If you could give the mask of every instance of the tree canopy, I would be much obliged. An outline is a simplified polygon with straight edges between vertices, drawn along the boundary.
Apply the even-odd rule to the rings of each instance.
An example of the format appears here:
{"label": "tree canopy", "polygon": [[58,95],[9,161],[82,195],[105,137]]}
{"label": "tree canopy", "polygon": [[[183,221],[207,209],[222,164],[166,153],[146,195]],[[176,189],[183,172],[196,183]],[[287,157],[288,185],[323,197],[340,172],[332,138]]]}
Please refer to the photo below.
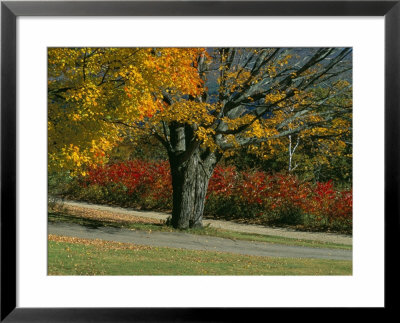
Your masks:
{"label": "tree canopy", "polygon": [[[211,150],[216,150],[226,155],[232,154],[238,146],[246,146],[267,158],[272,155],[279,145],[285,145],[288,138],[295,141],[304,137],[324,139],[351,133],[351,83],[338,77],[351,70],[348,57],[352,49],[324,48],[302,49],[282,48],[225,48],[215,49],[193,48],[50,48],[48,55],[48,67],[49,118],[48,122],[50,163],[52,167],[56,166],[71,169],[84,169],[83,166],[106,161],[106,153],[122,139],[128,137],[133,140],[143,134],[157,137],[170,152],[191,147],[182,147],[183,142],[175,142],[171,129],[180,125],[190,125],[195,135],[193,142]],[[331,149],[339,148],[344,145],[344,141],[336,140]],[[297,134],[297,138],[288,137],[292,134]]]}

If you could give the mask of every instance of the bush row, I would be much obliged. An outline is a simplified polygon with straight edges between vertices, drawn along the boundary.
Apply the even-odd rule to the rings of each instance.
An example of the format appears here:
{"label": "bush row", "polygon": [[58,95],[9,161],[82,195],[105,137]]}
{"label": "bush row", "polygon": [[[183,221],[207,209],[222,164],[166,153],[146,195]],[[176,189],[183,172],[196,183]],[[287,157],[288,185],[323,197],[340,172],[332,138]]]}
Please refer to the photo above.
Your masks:
{"label": "bush row", "polygon": [[[333,182],[317,183],[301,182],[295,175],[287,174],[269,174],[255,170],[249,171],[239,171],[234,167],[217,166],[209,183],[205,211],[205,216],[229,219],[240,220],[250,223],[256,223],[272,225],[287,225],[296,226],[303,229],[320,230],[330,230],[350,233],[352,229],[352,190],[336,190]],[[165,161],[161,162],[154,162],[139,160],[125,162],[117,163],[89,170],[88,175],[74,182],[69,188],[69,197],[96,203],[103,203],[147,209],[168,210],[172,208],[172,190],[169,163]]]}
{"label": "bush row", "polygon": [[301,182],[295,175],[278,173],[273,175],[258,171],[245,171],[239,172],[233,167],[217,167],[210,181],[206,209],[206,213],[212,213],[226,218],[253,219],[262,224],[283,225],[294,225],[304,229],[321,230],[332,230],[350,233],[352,229],[352,190],[336,190],[332,181],[313,184],[309,182]]}

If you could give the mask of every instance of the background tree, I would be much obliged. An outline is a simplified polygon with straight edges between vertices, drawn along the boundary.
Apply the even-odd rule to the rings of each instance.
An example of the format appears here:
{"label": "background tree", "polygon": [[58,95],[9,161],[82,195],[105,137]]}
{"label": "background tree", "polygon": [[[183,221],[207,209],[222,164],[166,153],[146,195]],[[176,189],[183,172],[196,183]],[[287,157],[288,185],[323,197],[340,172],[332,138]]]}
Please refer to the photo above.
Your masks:
{"label": "background tree", "polygon": [[[244,167],[257,167],[267,171],[287,171],[301,176],[303,180],[318,182],[333,179],[338,185],[347,187],[351,185],[352,171],[352,109],[352,93],[350,83],[346,81],[337,81],[324,87],[313,90],[313,100],[317,101],[327,97],[330,92],[331,98],[320,108],[328,111],[324,112],[332,118],[322,118],[322,113],[318,116],[322,122],[319,126],[301,131],[296,134],[291,134],[273,142],[272,148],[258,145],[251,156],[245,149],[238,157],[230,158],[230,163]],[[293,115],[294,107],[284,108],[285,118],[289,118]],[[300,126],[301,120],[296,120],[287,126],[285,130],[291,130],[295,127]],[[333,114],[331,110],[341,107],[337,114]],[[243,163],[239,160],[243,158]]]}
{"label": "background tree", "polygon": [[[325,140],[335,140],[349,124],[343,121],[345,116],[351,119],[351,48],[211,48],[207,49],[197,48],[98,48],[58,49],[49,49],[49,166],[58,168],[62,167],[84,173],[86,165],[106,162],[107,154],[118,142],[145,140],[146,136],[158,140],[167,151],[171,169],[173,192],[172,226],[182,228],[201,226],[205,198],[209,180],[217,163],[224,157],[230,156],[243,147],[266,157],[274,155],[277,146],[285,145],[285,141],[295,138],[311,138],[321,143]],[[336,99],[346,94],[347,100]]]}

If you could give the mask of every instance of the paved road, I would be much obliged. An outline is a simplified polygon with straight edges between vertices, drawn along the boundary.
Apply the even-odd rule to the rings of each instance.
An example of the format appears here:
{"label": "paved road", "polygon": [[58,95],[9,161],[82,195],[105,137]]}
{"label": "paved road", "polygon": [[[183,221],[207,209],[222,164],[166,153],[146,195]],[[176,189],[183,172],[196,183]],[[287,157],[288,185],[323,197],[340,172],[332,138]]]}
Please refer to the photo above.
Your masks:
{"label": "paved road", "polygon": [[183,248],[183,249],[216,251],[259,256],[280,257],[311,258],[346,260],[352,260],[352,251],[347,250],[314,248],[273,244],[258,242],[254,242],[226,239],[215,237],[203,236],[177,232],[147,232],[108,227],[92,228],[70,223],[48,223],[48,233],[52,234],[91,239],[98,239],[159,247]]}
{"label": "paved road", "polygon": [[[239,232],[250,233],[299,239],[342,244],[352,245],[352,236],[340,234],[319,232],[302,232],[284,228],[273,228],[260,225],[241,224],[230,221],[203,219],[203,224],[212,226],[210,227],[221,228],[227,230]],[[112,206],[100,205],[92,204],[79,201],[71,201],[55,199],[57,201],[67,206],[76,206],[94,210],[98,210],[147,218],[151,218],[161,220],[165,220],[171,215],[163,212],[146,211],[142,211]]]}

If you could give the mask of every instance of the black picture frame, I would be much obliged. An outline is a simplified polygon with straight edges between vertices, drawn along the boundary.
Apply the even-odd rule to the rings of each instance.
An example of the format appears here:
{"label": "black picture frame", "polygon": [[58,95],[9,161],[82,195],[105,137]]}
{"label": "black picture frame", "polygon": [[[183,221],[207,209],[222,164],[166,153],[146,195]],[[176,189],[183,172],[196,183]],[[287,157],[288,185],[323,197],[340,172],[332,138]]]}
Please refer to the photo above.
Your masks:
{"label": "black picture frame", "polygon": [[56,1],[5,1],[1,3],[1,287],[1,321],[8,322],[168,322],[210,321],[215,322],[231,322],[239,320],[243,315],[256,318],[263,309],[223,308],[59,308],[16,308],[17,291],[16,286],[16,165],[17,161],[16,150],[16,53],[16,20],[18,16],[384,16],[385,22],[385,190],[385,311],[396,307],[395,296],[389,291],[398,285],[399,280],[393,263],[398,254],[397,246],[400,223],[399,218],[399,158],[400,64],[400,0],[394,1],[85,1],[62,2]]}

